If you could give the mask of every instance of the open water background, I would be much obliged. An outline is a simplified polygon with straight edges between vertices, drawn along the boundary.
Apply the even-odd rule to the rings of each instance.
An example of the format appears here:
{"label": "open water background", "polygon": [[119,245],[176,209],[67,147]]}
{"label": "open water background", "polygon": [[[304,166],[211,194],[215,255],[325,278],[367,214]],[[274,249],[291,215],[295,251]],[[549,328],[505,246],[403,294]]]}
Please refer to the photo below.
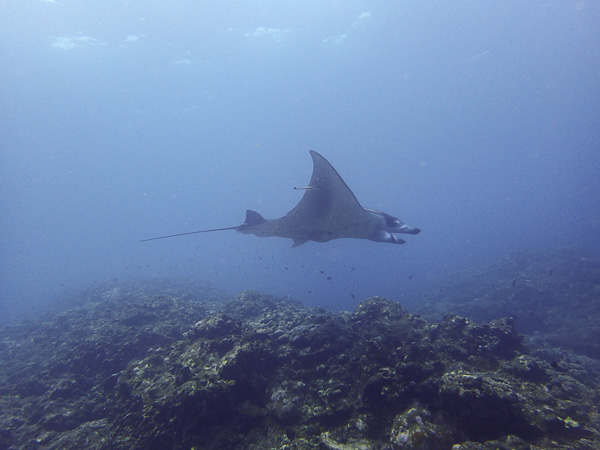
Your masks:
{"label": "open water background", "polygon": [[[429,1],[313,1],[293,2],[269,1],[28,1],[6,0],[0,3],[0,323],[14,320],[87,284],[106,280],[153,279],[184,276],[208,281],[231,293],[250,288],[331,308],[351,308],[366,296],[381,295],[409,305],[447,276],[495,261],[512,251],[579,247],[597,257],[600,253],[600,3],[591,1]],[[253,208],[268,218],[283,216],[303,195],[291,187],[307,185],[312,169],[308,149],[319,151],[334,165],[364,206],[382,210],[424,230],[401,247],[348,239],[290,249],[291,241],[226,232],[139,243],[140,239],[167,234],[242,224],[245,210]]]}

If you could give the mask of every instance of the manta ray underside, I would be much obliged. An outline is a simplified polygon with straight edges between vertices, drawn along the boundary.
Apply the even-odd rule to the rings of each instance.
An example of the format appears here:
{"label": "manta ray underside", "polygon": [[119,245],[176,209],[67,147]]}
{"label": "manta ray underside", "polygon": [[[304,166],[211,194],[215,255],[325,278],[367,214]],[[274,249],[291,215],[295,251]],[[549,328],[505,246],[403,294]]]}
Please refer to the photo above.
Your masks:
{"label": "manta ray underside", "polygon": [[331,164],[321,155],[314,151],[310,151],[314,164],[313,171],[309,186],[302,188],[306,191],[298,204],[283,217],[276,219],[266,219],[253,210],[247,210],[245,223],[238,226],[183,233],[142,240],[146,241],[199,233],[226,230],[234,230],[246,234],[253,234],[260,237],[277,237],[292,238],[294,248],[308,241],[325,242],[335,239],[344,238],[368,239],[373,241],[400,244],[406,243],[398,234],[419,234],[421,229],[409,227],[397,218],[382,212],[362,207],[352,192]]}

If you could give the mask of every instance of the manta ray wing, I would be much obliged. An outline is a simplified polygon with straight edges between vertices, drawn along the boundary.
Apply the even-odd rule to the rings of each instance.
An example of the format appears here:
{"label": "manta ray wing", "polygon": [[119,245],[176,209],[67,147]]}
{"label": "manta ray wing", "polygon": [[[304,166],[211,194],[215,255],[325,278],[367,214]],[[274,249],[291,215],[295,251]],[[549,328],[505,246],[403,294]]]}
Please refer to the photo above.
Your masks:
{"label": "manta ray wing", "polygon": [[370,233],[370,217],[360,204],[353,193],[335,169],[325,158],[315,151],[310,151],[314,165],[311,180],[301,200],[288,214],[281,218],[269,221],[268,228],[276,227],[278,236],[293,238],[295,247],[309,240],[320,242],[325,242],[334,239],[346,237],[364,237],[364,233]]}

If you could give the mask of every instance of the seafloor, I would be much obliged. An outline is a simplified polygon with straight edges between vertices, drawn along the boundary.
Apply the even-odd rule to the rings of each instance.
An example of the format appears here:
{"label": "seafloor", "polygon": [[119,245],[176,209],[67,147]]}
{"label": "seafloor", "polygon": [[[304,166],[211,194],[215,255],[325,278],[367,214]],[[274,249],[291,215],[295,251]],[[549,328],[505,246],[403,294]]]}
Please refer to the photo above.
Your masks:
{"label": "seafloor", "polygon": [[0,329],[0,448],[157,449],[182,448],[213,449],[459,449],[600,448],[600,361],[600,265],[571,250],[548,255],[518,254],[480,272],[452,280],[423,300],[421,314],[439,323],[408,313],[398,302],[375,297],[361,302],[353,312],[332,312],[247,290],[231,300],[221,300],[212,290],[178,284],[158,287],[136,282],[90,288],[65,311]]}

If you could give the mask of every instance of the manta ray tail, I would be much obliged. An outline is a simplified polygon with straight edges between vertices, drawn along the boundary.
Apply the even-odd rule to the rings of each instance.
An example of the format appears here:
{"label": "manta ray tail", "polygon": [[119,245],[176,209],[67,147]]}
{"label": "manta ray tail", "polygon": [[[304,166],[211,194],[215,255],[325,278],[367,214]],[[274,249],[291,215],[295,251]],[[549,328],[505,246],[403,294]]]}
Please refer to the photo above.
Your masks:
{"label": "manta ray tail", "polygon": [[251,210],[246,210],[246,218],[245,223],[239,226],[227,227],[196,231],[189,232],[163,236],[140,240],[139,242],[143,242],[180,236],[203,233],[219,231],[230,230],[242,231],[262,224],[266,222],[266,220],[260,214],[255,211]]}
{"label": "manta ray tail", "polygon": [[241,226],[235,226],[233,227],[227,227],[212,229],[196,231],[181,233],[170,235],[151,238],[141,240],[138,242],[144,242],[149,241],[169,238],[188,235],[195,234],[213,232],[217,231],[232,230],[239,230]]}

